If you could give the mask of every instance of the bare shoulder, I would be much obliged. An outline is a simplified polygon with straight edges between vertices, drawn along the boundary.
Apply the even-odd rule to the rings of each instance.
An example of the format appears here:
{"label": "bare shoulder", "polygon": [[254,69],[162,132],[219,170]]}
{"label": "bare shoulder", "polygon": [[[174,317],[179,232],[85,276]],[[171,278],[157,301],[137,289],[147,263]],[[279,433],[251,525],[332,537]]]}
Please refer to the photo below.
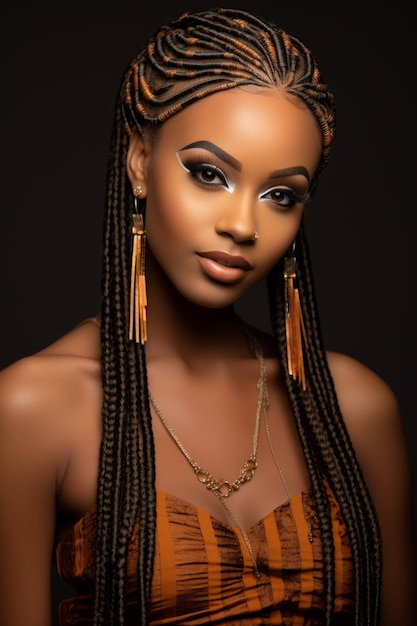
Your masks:
{"label": "bare shoulder", "polygon": [[[98,329],[89,323],[73,330],[40,352],[15,362],[0,372],[0,503],[0,582],[0,623],[50,624],[50,594],[51,558],[58,532],[64,525],[68,514],[75,518],[85,510],[94,495],[97,457],[101,390],[99,351],[100,344]],[[26,602],[21,602],[22,592]]]}
{"label": "bare shoulder", "polygon": [[[386,381],[362,363],[351,357],[337,353],[329,353],[328,360],[342,414],[366,480],[377,501],[381,494],[387,495],[387,480],[391,481],[394,477],[398,484],[408,486],[408,478],[407,449],[398,399]],[[386,461],[389,457],[391,466],[389,472]]]}
{"label": "bare shoulder", "polygon": [[[48,446],[59,433],[64,437],[65,432],[63,428],[66,418],[77,414],[76,408],[83,402],[88,394],[97,394],[100,386],[99,338],[98,329],[91,324],[86,324],[72,330],[52,344],[36,354],[23,358],[8,366],[0,372],[0,428],[2,433],[11,436],[13,432],[22,446],[25,440],[30,445]],[[25,434],[31,433],[31,438],[21,436]],[[46,431],[49,436],[45,437]]]}
{"label": "bare shoulder", "polygon": [[351,357],[340,353],[330,352],[328,356],[328,360],[342,414],[364,473],[371,484],[377,480],[379,472],[386,459],[385,455],[389,453],[393,460],[404,454],[405,440],[403,433],[403,426],[398,399],[389,384],[366,365]]}
{"label": "bare shoulder", "polygon": [[8,415],[11,409],[23,414],[27,408],[31,412],[37,408],[42,409],[51,405],[58,396],[70,402],[76,401],[72,394],[76,387],[96,379],[99,372],[99,361],[100,349],[98,329],[94,328],[87,328],[87,324],[72,330],[49,346],[31,356],[25,357],[11,364],[0,372],[0,401],[1,413]]}
{"label": "bare shoulder", "polygon": [[397,623],[406,626],[413,624],[417,608],[416,596],[417,591],[414,572],[417,555],[417,545],[413,505],[412,477],[408,449],[398,400],[388,383],[366,366],[351,357],[336,353],[328,353],[328,360],[343,417],[377,512],[382,534],[383,564],[381,626],[390,626]]}
{"label": "bare shoulder", "polygon": [[348,428],[352,430],[354,435],[356,430],[372,429],[383,424],[396,423],[400,418],[398,400],[392,389],[386,381],[364,364],[357,360],[344,354],[333,352],[328,352],[328,361],[338,397]]}
{"label": "bare shoulder", "polygon": [[391,522],[393,509],[397,514],[397,533],[404,533],[405,528],[411,529],[412,482],[409,453],[399,401],[389,384],[364,364],[348,356],[336,353],[329,353],[328,358],[342,414],[360,465],[377,509],[383,527],[388,527]]}

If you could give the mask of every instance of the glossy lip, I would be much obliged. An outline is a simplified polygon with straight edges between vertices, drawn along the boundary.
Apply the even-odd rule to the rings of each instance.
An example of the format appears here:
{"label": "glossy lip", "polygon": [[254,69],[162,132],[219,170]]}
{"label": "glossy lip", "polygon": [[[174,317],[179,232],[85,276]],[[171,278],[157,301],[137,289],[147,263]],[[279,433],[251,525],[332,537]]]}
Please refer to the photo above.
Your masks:
{"label": "glossy lip", "polygon": [[239,256],[235,256],[225,252],[217,251],[209,251],[201,253],[197,253],[197,258],[204,273],[211,279],[219,283],[230,284],[234,284],[240,282],[252,268],[251,264],[243,257]]}
{"label": "glossy lip", "polygon": [[232,255],[226,252],[218,251],[208,251],[204,252],[198,252],[197,255],[204,258],[210,259],[224,266],[232,268],[239,268],[244,270],[248,270],[252,269],[252,265],[244,257]]}

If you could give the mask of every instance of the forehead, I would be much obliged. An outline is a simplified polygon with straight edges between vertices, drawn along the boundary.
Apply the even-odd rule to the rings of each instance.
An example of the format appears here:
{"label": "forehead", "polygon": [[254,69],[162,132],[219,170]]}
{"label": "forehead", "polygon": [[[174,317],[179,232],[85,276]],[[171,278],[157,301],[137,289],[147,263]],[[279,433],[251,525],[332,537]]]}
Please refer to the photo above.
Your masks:
{"label": "forehead", "polygon": [[243,163],[253,163],[254,159],[271,162],[271,167],[298,165],[304,164],[312,175],[316,169],[322,150],[321,134],[316,119],[303,102],[295,97],[289,98],[281,90],[273,88],[261,89],[239,87],[213,94],[192,104],[163,123],[158,134],[158,147],[179,150],[186,145],[195,141],[208,140],[218,145]]}

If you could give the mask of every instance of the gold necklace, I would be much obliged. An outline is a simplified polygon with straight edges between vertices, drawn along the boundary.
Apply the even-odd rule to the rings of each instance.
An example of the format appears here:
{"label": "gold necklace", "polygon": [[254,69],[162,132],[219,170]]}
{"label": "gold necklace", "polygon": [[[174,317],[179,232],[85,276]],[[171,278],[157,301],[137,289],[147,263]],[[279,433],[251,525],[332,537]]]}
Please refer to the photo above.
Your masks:
{"label": "gold necklace", "polygon": [[[244,464],[237,478],[232,483],[221,478],[217,480],[207,469],[200,466],[194,461],[172,428],[152,394],[149,390],[149,398],[156,413],[166,429],[194,471],[198,479],[217,498],[240,533],[247,547],[253,566],[255,576],[260,579],[260,575],[252,547],[247,534],[228,505],[227,498],[244,484],[252,479],[257,467],[257,453],[259,438],[261,415],[263,415],[265,430],[269,448],[275,465],[286,492],[289,501],[293,496],[290,491],[273,445],[267,418],[267,410],[269,403],[265,362],[263,353],[257,341],[245,326],[246,333],[254,353],[258,359],[260,368],[260,373],[257,385],[258,391],[258,396],[253,443],[253,451],[249,458]],[[305,503],[303,498],[303,510],[308,529],[308,541],[313,541],[311,524],[305,508]]]}
{"label": "gold necklace", "polygon": [[233,492],[238,490],[242,485],[252,479],[258,464],[257,461],[257,451],[258,447],[261,415],[262,409],[266,407],[268,395],[267,394],[267,383],[265,367],[263,355],[260,349],[255,352],[260,364],[260,376],[257,384],[258,390],[258,398],[253,439],[253,448],[252,453],[248,459],[244,464],[237,478],[232,482],[226,480],[222,478],[217,479],[205,468],[198,465],[191,457],[180,440],[174,432],[170,424],[162,412],[152,393],[150,391],[149,396],[154,409],[172,438],[175,442],[193,469],[199,481],[204,484],[206,488],[222,498],[228,498]]}
{"label": "gold necklace", "polygon": [[248,550],[254,569],[255,575],[259,578],[260,576],[253,550],[246,532],[236,518],[225,500],[245,483],[252,479],[258,464],[257,457],[261,416],[262,412],[266,417],[266,411],[269,401],[268,397],[266,368],[263,353],[258,343],[245,327],[247,334],[259,363],[260,373],[257,384],[258,392],[258,397],[253,440],[253,450],[249,458],[244,464],[237,478],[232,482],[222,479],[217,479],[205,468],[198,465],[192,458],[174,431],[151,392],[149,390],[149,398],[156,413],[173,440],[193,469],[198,479],[219,501],[240,532]]}

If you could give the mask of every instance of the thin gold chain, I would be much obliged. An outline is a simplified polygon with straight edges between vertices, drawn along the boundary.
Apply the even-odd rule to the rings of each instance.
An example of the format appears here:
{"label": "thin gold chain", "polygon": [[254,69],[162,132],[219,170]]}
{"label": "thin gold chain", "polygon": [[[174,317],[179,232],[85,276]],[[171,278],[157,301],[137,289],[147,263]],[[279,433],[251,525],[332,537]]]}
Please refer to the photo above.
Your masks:
{"label": "thin gold chain", "polygon": [[[219,501],[239,531],[247,547],[253,566],[255,576],[259,578],[260,574],[251,544],[248,536],[227,503],[227,498],[244,484],[252,479],[257,467],[257,455],[260,429],[261,415],[263,415],[268,444],[275,464],[289,500],[292,497],[283,472],[272,444],[272,440],[267,419],[267,409],[269,402],[265,362],[263,353],[258,343],[246,327],[246,332],[254,352],[259,361],[260,373],[257,385],[258,391],[258,398],[255,423],[252,454],[244,464],[238,477],[232,482],[221,479],[217,479],[205,468],[198,465],[192,458],[174,431],[151,392],[149,390],[149,398],[156,413],[166,429],[194,471],[198,479]],[[311,535],[311,527],[304,508],[305,517],[309,527],[309,540]]]}
{"label": "thin gold chain", "polygon": [[254,338],[245,326],[247,334],[259,363],[260,373],[257,384],[258,392],[258,397],[254,432],[252,453],[249,458],[244,464],[237,478],[232,482],[222,479],[216,479],[207,469],[200,466],[194,461],[174,431],[151,392],[149,390],[149,398],[156,413],[175,443],[191,466],[200,482],[205,485],[208,490],[212,492],[222,505],[238,529],[247,547],[253,566],[255,575],[259,578],[260,576],[253,550],[247,534],[225,500],[234,492],[238,490],[243,484],[251,480],[257,467],[257,456],[260,428],[261,414],[266,414],[266,409],[269,403],[265,362],[262,350]]}
{"label": "thin gold chain", "polygon": [[290,500],[292,496],[287,483],[282,469],[272,443],[272,440],[269,428],[269,424],[267,418],[266,411],[264,417],[265,429],[268,443],[270,450],[272,456],[280,477],[286,492],[288,500]]}
{"label": "thin gold chain", "polygon": [[[293,497],[290,491],[283,472],[274,448],[273,446],[272,439],[270,432],[269,427],[266,411],[264,413],[265,432],[266,430],[267,439],[270,451],[284,487],[289,501]],[[313,541],[313,536],[311,523],[305,506],[304,497],[302,496],[303,513],[307,524],[308,530],[308,538],[310,543],[314,542]]]}
{"label": "thin gold chain", "polygon": [[257,451],[258,447],[260,418],[262,406],[257,410],[253,442],[253,452],[245,463],[240,471],[239,476],[232,482],[226,480],[222,478],[214,478],[212,474],[205,468],[198,465],[191,457],[178,437],[173,430],[172,427],[162,412],[152,393],[149,391],[149,396],[154,409],[172,438],[193,469],[199,481],[206,486],[207,489],[213,492],[216,496],[219,495],[223,498],[228,498],[230,494],[237,490],[245,483],[252,479],[257,467]]}
{"label": "thin gold chain", "polygon": [[257,343],[254,343],[254,349],[260,365],[260,373],[257,385],[258,391],[258,397],[253,442],[252,454],[244,464],[238,476],[233,482],[220,478],[214,478],[212,474],[205,468],[198,465],[192,458],[174,431],[171,425],[166,418],[151,392],[149,390],[149,397],[154,409],[172,438],[193,469],[199,481],[217,496],[219,495],[223,498],[228,498],[233,492],[238,490],[242,485],[252,479],[258,464],[257,461],[257,456],[262,408],[266,408],[268,401],[266,369],[263,354]]}
{"label": "thin gold chain", "polygon": [[[149,392],[149,396],[154,409],[169,433],[193,469],[197,477],[213,494],[221,504],[240,532],[247,547],[253,566],[255,575],[259,578],[260,576],[253,550],[246,532],[241,525],[230,508],[226,501],[232,491],[240,488],[241,484],[251,479],[257,466],[256,455],[255,456],[255,465],[249,476],[243,481],[241,481],[242,474],[249,462],[245,463],[238,478],[232,484],[222,479],[214,479],[206,469],[199,466],[194,462],[182,443],[176,435],[168,421],[165,417],[151,392]],[[256,442],[255,453],[257,450],[258,436],[254,435]],[[255,432],[260,429],[257,423],[258,428],[255,428]]]}

